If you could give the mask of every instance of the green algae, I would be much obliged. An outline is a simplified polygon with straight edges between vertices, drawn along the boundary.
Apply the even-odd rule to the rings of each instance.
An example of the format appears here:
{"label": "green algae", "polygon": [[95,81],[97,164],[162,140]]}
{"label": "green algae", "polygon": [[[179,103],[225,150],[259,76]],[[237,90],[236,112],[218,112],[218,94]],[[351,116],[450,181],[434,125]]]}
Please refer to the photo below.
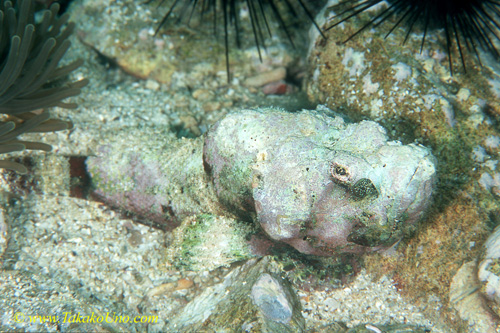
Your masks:
{"label": "green algae", "polygon": [[235,262],[255,257],[252,253],[250,246],[247,241],[257,230],[255,225],[250,223],[235,220],[231,218],[206,214],[190,217],[185,219],[178,228],[173,231],[173,240],[167,250],[167,265],[172,265],[179,269],[193,271],[205,270],[209,271],[222,266],[228,266]]}

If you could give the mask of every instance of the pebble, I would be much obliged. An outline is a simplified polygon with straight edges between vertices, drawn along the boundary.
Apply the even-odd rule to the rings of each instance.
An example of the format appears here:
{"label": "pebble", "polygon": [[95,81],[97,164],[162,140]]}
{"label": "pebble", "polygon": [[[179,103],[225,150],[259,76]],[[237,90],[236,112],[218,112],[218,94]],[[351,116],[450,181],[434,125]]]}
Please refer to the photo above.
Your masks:
{"label": "pebble", "polygon": [[220,102],[216,101],[211,101],[204,103],[202,107],[205,112],[211,112],[215,111],[220,110],[222,106]]}
{"label": "pebble", "polygon": [[254,302],[259,308],[264,316],[274,321],[284,323],[288,323],[291,319],[293,310],[288,300],[283,288],[277,280],[267,273],[263,273],[258,279],[253,286],[251,295]]}
{"label": "pebble", "polygon": [[177,281],[177,284],[175,290],[183,290],[191,288],[194,284],[193,280],[186,278],[182,278]]}
{"label": "pebble", "polygon": [[145,87],[150,90],[157,91],[159,90],[160,86],[160,85],[157,81],[150,79],[149,78],[146,82]]}
{"label": "pebble", "polygon": [[149,297],[165,295],[174,291],[181,290],[189,289],[190,288],[194,285],[192,280],[186,278],[182,278],[175,282],[171,282],[162,284],[151,289],[147,292],[146,296]]}
{"label": "pebble", "polygon": [[494,232],[490,235],[484,245],[485,252],[481,261],[478,266],[478,278],[483,284],[483,290],[488,298],[500,303],[500,264],[499,266],[500,258],[500,228],[496,228]]}
{"label": "pebble", "polygon": [[262,91],[264,94],[269,95],[281,95],[288,94],[294,91],[293,86],[287,84],[282,80],[274,82],[272,82],[267,84],[263,86]]}
{"label": "pebble", "polygon": [[198,123],[196,119],[191,115],[183,115],[179,117],[179,118],[183,124],[186,129],[190,130],[193,134],[197,136],[201,135],[201,133],[198,127]]}
{"label": "pebble", "polygon": [[497,332],[496,329],[500,322],[498,316],[489,309],[483,297],[479,291],[479,284],[476,275],[476,268],[477,264],[474,260],[464,264],[457,272],[450,285],[450,303],[458,312],[461,318],[469,322],[469,324],[474,326],[476,332]]}
{"label": "pebble", "polygon": [[272,82],[279,81],[285,79],[286,75],[286,69],[283,67],[279,67],[267,72],[261,73],[252,77],[247,78],[244,82],[244,85],[248,87],[260,87]]}
{"label": "pebble", "polygon": [[192,96],[194,99],[202,101],[206,101],[211,99],[214,97],[214,93],[212,91],[205,89],[195,89],[197,90],[193,91]]}

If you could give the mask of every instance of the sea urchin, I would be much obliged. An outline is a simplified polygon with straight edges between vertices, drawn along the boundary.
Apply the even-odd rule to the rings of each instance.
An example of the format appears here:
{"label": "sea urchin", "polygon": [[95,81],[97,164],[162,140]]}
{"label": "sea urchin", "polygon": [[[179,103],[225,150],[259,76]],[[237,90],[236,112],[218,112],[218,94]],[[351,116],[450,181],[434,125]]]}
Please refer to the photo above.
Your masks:
{"label": "sea urchin", "polygon": [[443,30],[445,35],[450,70],[453,74],[452,59],[452,51],[455,46],[458,50],[465,71],[464,48],[469,52],[474,54],[481,65],[479,48],[489,52],[498,59],[499,51],[495,45],[500,39],[500,1],[492,0],[365,0],[343,0],[330,8],[339,13],[330,19],[334,22],[326,29],[328,30],[382,3],[387,3],[386,7],[380,11],[357,31],[348,38],[346,42],[367,28],[378,26],[394,16],[396,21],[388,31],[386,37],[390,35],[398,26],[405,25],[407,30],[404,42],[408,39],[409,33],[420,28],[422,32],[421,47],[422,51],[427,35],[430,31]]}
{"label": "sea urchin", "polygon": [[[213,26],[214,34],[216,34],[217,26],[222,23],[224,34],[224,41],[226,65],[228,80],[230,79],[229,56],[230,43],[229,40],[229,32],[231,25],[234,30],[236,46],[239,48],[242,43],[242,38],[240,34],[242,23],[240,16],[242,10],[248,12],[248,16],[253,34],[254,43],[258,51],[259,57],[262,61],[261,49],[265,49],[265,35],[272,36],[271,26],[270,21],[274,20],[278,23],[281,30],[286,36],[292,46],[295,47],[290,27],[303,17],[315,25],[318,31],[322,34],[321,30],[316,23],[312,12],[307,3],[317,4],[323,1],[289,0],[173,0],[173,3],[161,21],[156,30],[156,34],[161,29],[174,14],[177,14],[177,24],[184,19],[189,24],[197,11],[201,22],[209,20],[213,21]],[[167,0],[161,0],[159,4],[160,6]],[[148,3],[155,0],[150,0],[146,2]]]}

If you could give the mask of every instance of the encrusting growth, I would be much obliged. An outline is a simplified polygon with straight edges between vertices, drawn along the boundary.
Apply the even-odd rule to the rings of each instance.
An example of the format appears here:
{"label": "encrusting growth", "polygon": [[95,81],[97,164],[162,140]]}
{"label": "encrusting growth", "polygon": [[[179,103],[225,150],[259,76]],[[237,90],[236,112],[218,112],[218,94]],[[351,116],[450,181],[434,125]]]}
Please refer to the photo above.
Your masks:
{"label": "encrusting growth", "polygon": [[452,58],[452,52],[455,47],[458,51],[465,70],[465,50],[474,55],[480,64],[480,54],[479,49],[486,51],[498,59],[500,55],[496,45],[500,39],[499,35],[500,19],[500,5],[499,1],[481,0],[390,0],[386,2],[382,0],[344,0],[331,7],[337,14],[331,18],[331,23],[325,30],[329,30],[353,18],[382,4],[388,4],[383,7],[367,22],[347,39],[346,42],[363,31],[372,27],[376,27],[393,18],[393,22],[385,37],[388,37],[398,26],[406,26],[406,34],[403,43],[407,41],[411,32],[419,30],[422,34],[420,51],[421,53],[427,36],[434,31],[444,31],[445,45],[449,63],[450,72],[453,73]]}
{"label": "encrusting growth", "polygon": [[[301,0],[250,0],[246,1],[234,0],[224,0],[220,2],[216,0],[199,1],[195,0],[175,0],[156,29],[156,34],[176,13],[178,16],[176,22],[178,23],[184,19],[190,24],[197,11],[201,21],[212,21],[215,35],[217,31],[217,26],[222,23],[223,29],[224,44],[228,81],[230,81],[229,53],[230,47],[229,35],[231,30],[234,30],[236,47],[240,48],[244,38],[240,35],[243,23],[239,13],[247,10],[253,37],[253,41],[262,62],[261,50],[266,48],[265,42],[266,36],[273,37],[271,21],[276,21],[281,31],[294,48],[293,33],[290,27],[304,19],[311,22],[322,36],[322,32],[314,18],[314,11],[310,9],[317,3]],[[166,0],[160,0],[159,5],[163,4]],[[155,0],[149,0],[145,3],[150,3]]]}

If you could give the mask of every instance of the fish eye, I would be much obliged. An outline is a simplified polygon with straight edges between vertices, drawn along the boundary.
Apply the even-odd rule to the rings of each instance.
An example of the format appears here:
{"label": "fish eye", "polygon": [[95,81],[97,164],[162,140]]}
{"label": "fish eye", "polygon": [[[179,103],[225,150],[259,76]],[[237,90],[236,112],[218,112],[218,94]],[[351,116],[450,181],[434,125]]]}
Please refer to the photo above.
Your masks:
{"label": "fish eye", "polygon": [[343,175],[341,176],[347,175],[347,172],[345,168],[341,166],[336,166],[335,169],[335,173],[339,175]]}
{"label": "fish eye", "polygon": [[346,182],[350,181],[351,175],[349,168],[345,166],[335,162],[333,162],[330,168],[330,172],[333,179],[338,181],[342,183],[346,183]]}

